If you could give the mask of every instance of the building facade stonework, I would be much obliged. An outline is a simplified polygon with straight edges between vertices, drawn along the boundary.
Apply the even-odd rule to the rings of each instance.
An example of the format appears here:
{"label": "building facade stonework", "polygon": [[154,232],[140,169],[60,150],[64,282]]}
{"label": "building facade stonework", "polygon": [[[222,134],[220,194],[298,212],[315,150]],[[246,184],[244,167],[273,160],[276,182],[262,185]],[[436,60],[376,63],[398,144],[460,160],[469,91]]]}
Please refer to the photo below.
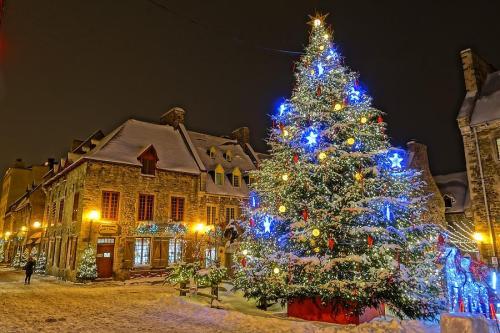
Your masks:
{"label": "building facade stonework", "polygon": [[466,94],[457,118],[458,125],[463,139],[472,215],[475,231],[480,234],[483,239],[480,243],[480,254],[491,264],[495,265],[497,261],[491,258],[500,256],[500,226],[498,225],[500,217],[500,72],[469,49],[461,51],[461,56],[465,82]]}
{"label": "building facade stonework", "polygon": [[[47,252],[47,273],[69,280],[75,280],[81,256],[86,247],[91,246],[96,250],[96,258],[99,278],[112,278],[121,280],[144,274],[159,274],[174,262],[199,260],[203,263],[218,261],[225,265],[231,265],[230,256],[221,232],[228,223],[240,217],[243,205],[248,197],[249,172],[257,167],[259,159],[248,142],[249,130],[244,128],[235,131],[228,137],[220,137],[188,131],[184,125],[184,110],[175,107],[164,115],[160,124],[129,120],[107,135],[97,132],[84,140],[76,140],[68,156],[60,161],[47,176],[43,186],[47,196],[44,212],[42,249]],[[184,231],[179,234],[173,231],[172,226],[182,226]],[[95,211],[100,217],[91,217]]]}

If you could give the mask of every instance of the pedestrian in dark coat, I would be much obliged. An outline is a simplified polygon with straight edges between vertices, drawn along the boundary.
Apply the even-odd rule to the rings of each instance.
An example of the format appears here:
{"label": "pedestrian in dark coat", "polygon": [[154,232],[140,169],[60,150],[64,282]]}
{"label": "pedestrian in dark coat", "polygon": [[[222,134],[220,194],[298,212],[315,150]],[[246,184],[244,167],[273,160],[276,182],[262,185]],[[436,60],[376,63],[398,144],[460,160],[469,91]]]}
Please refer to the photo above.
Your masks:
{"label": "pedestrian in dark coat", "polygon": [[35,264],[35,260],[30,256],[24,268],[26,276],[25,277],[25,284],[30,284],[31,275],[33,274]]}

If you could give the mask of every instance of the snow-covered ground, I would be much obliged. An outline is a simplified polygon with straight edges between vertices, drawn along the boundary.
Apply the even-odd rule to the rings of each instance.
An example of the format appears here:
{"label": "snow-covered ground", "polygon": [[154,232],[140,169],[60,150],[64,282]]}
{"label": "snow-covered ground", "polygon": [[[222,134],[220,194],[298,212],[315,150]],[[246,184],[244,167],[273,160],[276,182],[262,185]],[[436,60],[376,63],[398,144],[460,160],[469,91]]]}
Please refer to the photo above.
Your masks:
{"label": "snow-covered ground", "polygon": [[0,268],[0,332],[184,332],[272,332],[343,333],[347,332],[366,333],[390,332],[399,333],[427,333],[440,332],[437,324],[428,326],[416,321],[379,320],[357,326],[342,326],[287,318],[278,306],[266,312],[257,309],[238,294],[227,291],[221,293],[221,309],[210,308],[208,299],[200,296],[179,297],[177,292],[172,288],[162,285],[158,279],[144,279],[121,282],[99,282],[85,285],[59,281],[52,277],[34,277],[31,285],[26,286],[22,284],[23,277],[22,272],[15,272],[7,268]]}

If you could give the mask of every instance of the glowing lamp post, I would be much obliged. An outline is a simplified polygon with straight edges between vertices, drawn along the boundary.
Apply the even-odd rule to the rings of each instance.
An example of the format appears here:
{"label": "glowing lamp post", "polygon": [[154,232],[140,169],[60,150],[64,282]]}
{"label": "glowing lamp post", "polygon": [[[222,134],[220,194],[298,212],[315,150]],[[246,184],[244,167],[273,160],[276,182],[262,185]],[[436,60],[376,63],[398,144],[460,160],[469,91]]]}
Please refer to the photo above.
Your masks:
{"label": "glowing lamp post", "polygon": [[88,218],[90,222],[89,231],[88,242],[90,245],[92,229],[93,222],[98,221],[100,218],[100,214],[97,210],[93,210],[89,212],[88,217]]}
{"label": "glowing lamp post", "polygon": [[484,241],[484,237],[482,233],[478,232],[476,232],[473,234],[473,238],[476,242],[481,243]]}
{"label": "glowing lamp post", "polygon": [[34,221],[32,225],[33,228],[36,229],[40,228],[41,226],[41,222],[39,221]]}

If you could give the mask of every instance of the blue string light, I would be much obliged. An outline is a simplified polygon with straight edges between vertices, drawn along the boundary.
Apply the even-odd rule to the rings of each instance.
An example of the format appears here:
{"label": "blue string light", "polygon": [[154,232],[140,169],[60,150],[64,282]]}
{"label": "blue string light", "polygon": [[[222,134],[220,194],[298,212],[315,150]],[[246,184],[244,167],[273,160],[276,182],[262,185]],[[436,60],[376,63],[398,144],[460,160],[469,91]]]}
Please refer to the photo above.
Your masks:
{"label": "blue string light", "polygon": [[318,76],[320,76],[324,73],[324,69],[321,63],[320,62],[317,66],[318,74]]}

